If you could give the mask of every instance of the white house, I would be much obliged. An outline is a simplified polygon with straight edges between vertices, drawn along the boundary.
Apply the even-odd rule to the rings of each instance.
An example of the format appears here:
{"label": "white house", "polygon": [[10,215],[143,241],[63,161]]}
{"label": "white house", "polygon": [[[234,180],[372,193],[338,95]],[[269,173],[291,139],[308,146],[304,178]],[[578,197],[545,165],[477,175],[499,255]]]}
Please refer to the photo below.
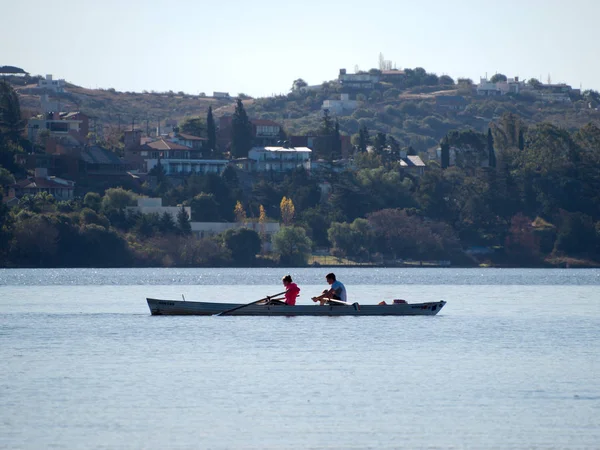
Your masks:
{"label": "white house", "polygon": [[306,147],[254,147],[249,151],[248,158],[251,162],[250,169],[257,172],[285,172],[293,170],[298,167],[303,167],[309,171],[311,167],[311,158],[312,150]]}
{"label": "white house", "polygon": [[477,95],[484,96],[494,96],[501,95],[501,90],[497,87],[497,83],[493,83],[485,78],[481,78],[478,86],[477,84]]}
{"label": "white house", "polygon": [[[162,198],[155,198],[141,197],[137,199],[137,206],[133,207],[127,207],[127,212],[137,212],[141,214],[151,214],[156,213],[162,216],[165,212],[172,216],[173,220],[177,221],[177,216],[181,209],[181,207],[172,207],[162,206]],[[191,218],[191,207],[184,207],[184,209],[188,215],[188,218]]]}
{"label": "white house", "polygon": [[519,80],[519,76],[514,78],[508,78],[507,81],[501,81],[494,83],[485,78],[480,78],[480,83],[477,87],[477,94],[481,96],[492,96],[505,95],[511,93],[518,94],[526,88],[526,83]]}
{"label": "white house", "polygon": [[380,78],[378,74],[361,73],[357,74],[348,74],[345,69],[340,69],[339,73],[338,80],[342,87],[346,89],[365,90],[372,90],[375,86],[375,84],[379,82]]}
{"label": "white house", "polygon": [[64,87],[66,83],[64,79],[53,80],[53,76],[51,74],[47,74],[46,77],[38,81],[38,87],[41,88],[53,91],[54,92],[60,93],[64,92]]}
{"label": "white house", "polygon": [[[166,175],[180,175],[201,174],[214,173],[219,174],[223,172],[229,163],[227,160],[215,160],[193,159],[161,159],[160,162]],[[146,162],[148,171],[157,166],[159,159],[147,159]]]}
{"label": "white house", "polygon": [[324,100],[321,109],[324,110],[328,110],[332,113],[339,115],[349,114],[358,108],[358,101],[349,99],[349,94],[341,94],[340,100]]}

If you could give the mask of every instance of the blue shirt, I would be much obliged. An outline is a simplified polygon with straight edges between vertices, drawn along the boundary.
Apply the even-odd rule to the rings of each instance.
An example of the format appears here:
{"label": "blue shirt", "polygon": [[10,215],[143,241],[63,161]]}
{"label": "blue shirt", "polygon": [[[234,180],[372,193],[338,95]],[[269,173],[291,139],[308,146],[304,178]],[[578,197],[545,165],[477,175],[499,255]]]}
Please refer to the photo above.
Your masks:
{"label": "blue shirt", "polygon": [[345,286],[339,281],[335,280],[331,285],[331,289],[333,289],[336,296],[338,296],[341,300],[342,301],[347,302],[347,295]]}

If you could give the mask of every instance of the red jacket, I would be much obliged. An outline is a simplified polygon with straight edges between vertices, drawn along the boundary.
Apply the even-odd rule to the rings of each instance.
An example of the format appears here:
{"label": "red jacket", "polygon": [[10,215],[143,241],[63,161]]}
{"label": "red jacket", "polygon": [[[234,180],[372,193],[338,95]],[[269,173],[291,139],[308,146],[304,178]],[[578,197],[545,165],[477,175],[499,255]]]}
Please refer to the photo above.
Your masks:
{"label": "red jacket", "polygon": [[286,288],[285,299],[285,303],[288,305],[295,305],[296,303],[296,299],[300,292],[300,288],[294,283],[290,283]]}

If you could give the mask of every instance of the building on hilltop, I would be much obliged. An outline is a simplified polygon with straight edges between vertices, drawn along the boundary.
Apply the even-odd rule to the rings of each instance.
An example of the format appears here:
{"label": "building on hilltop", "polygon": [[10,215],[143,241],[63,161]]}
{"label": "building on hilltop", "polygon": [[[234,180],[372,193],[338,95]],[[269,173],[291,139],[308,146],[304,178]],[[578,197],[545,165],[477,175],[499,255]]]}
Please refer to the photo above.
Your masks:
{"label": "building on hilltop", "polygon": [[402,81],[405,77],[405,73],[403,70],[393,69],[388,70],[381,70],[380,81],[384,82],[397,83]]}
{"label": "building on hilltop", "polygon": [[339,100],[328,99],[323,101],[321,108],[323,111],[327,110],[333,114],[341,116],[350,114],[357,109],[358,105],[358,100],[350,100],[348,93],[342,93]]}
{"label": "building on hilltop", "polygon": [[380,74],[359,73],[353,74],[348,74],[345,69],[340,69],[338,77],[338,81],[344,90],[371,91],[380,80]]}
{"label": "building on hilltop", "polygon": [[65,80],[63,79],[54,80],[52,74],[47,74],[45,78],[38,80],[38,88],[44,89],[50,91],[57,93],[64,93],[64,88],[66,84]]}

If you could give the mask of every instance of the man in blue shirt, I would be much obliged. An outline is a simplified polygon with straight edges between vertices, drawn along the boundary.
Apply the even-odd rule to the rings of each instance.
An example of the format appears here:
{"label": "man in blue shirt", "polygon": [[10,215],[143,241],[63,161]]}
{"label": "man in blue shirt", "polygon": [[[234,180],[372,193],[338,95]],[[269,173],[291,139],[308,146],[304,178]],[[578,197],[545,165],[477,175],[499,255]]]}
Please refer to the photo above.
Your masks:
{"label": "man in blue shirt", "polygon": [[[337,300],[342,302],[347,303],[347,295],[345,286],[341,282],[336,280],[336,277],[334,273],[330,273],[326,275],[326,279],[329,285],[330,285],[330,289],[324,291],[320,296],[311,298],[315,302],[320,301],[322,306],[325,303],[330,300]],[[332,302],[332,304],[340,304],[336,302]]]}

